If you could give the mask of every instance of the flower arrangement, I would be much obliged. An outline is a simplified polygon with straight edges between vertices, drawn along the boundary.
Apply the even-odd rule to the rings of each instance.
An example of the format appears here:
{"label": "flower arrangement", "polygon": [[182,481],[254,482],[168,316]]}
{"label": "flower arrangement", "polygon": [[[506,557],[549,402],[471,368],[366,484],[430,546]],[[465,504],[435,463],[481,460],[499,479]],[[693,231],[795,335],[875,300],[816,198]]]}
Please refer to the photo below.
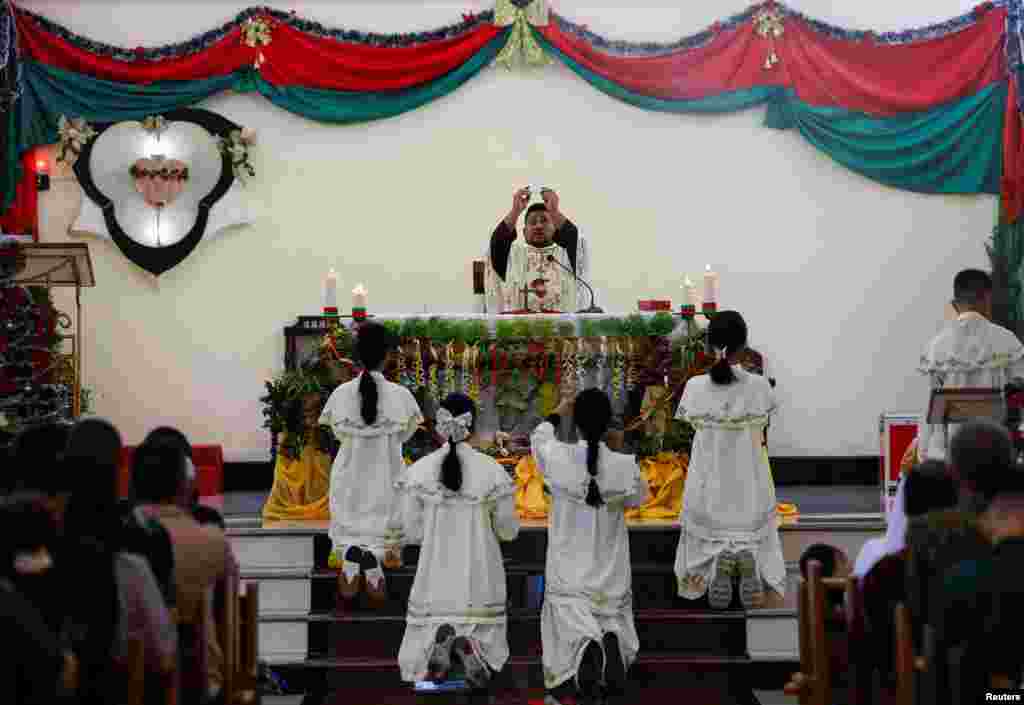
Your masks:
{"label": "flower arrangement", "polygon": [[218,144],[221,152],[230,159],[235,177],[244,183],[247,177],[254,177],[256,172],[250,160],[250,148],[255,145],[256,135],[255,130],[251,128],[244,128],[240,130],[233,130],[225,137],[219,137]]}
{"label": "flower arrangement", "polygon": [[272,40],[271,27],[267,20],[259,17],[252,17],[245,21],[242,26],[242,40],[245,45],[251,48],[255,48],[270,45]]}
{"label": "flower arrangement", "polygon": [[60,115],[58,122],[59,153],[56,160],[59,164],[64,162],[73,163],[80,153],[83,147],[98,134],[83,118],[68,119],[65,115]]}

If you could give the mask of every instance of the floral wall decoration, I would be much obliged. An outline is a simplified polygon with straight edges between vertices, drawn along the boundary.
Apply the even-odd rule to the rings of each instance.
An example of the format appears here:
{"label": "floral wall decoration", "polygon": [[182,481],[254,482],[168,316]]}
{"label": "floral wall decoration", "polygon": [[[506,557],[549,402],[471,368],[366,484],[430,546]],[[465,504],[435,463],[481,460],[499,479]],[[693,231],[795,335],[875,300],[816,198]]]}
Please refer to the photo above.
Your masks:
{"label": "floral wall decoration", "polygon": [[[73,168],[87,198],[71,232],[110,238],[129,260],[156,277],[183,261],[205,237],[212,237],[230,226],[252,221],[247,195],[241,190],[238,175],[249,177],[256,175],[249,159],[255,133],[209,111],[184,109],[146,117],[139,121],[128,121],[90,126],[79,118],[63,120],[66,125],[84,124],[91,134],[82,142]],[[127,173],[129,180],[117,175]]]}

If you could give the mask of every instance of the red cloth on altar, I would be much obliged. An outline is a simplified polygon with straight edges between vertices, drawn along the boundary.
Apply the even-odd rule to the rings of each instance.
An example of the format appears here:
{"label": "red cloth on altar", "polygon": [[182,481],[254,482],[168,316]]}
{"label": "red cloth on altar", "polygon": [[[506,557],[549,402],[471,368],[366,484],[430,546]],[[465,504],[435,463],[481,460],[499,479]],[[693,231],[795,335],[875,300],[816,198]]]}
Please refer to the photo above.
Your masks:
{"label": "red cloth on altar", "polygon": [[[205,497],[223,494],[223,469],[224,463],[222,445],[193,445],[193,463],[196,469],[196,486],[200,496]],[[119,476],[119,495],[126,498],[129,494],[131,483],[131,465],[135,446],[129,446],[122,449],[122,457],[121,470]]]}

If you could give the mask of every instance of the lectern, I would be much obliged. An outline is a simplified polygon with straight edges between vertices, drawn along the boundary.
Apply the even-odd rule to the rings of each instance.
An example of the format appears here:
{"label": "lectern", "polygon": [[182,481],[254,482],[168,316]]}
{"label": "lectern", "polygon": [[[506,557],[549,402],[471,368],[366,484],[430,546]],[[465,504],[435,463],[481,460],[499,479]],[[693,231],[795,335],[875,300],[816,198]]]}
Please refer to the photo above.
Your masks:
{"label": "lectern", "polygon": [[83,321],[81,299],[81,288],[95,286],[95,278],[87,244],[83,243],[26,243],[18,245],[18,269],[12,283],[23,286],[40,286],[48,288],[63,287],[75,287],[75,312],[74,321],[64,312],[57,311],[57,326],[65,331],[72,329],[70,333],[59,333],[61,341],[71,341],[71,354],[65,357],[66,369],[69,373],[72,390],[72,416],[77,419],[81,413],[81,386]]}
{"label": "lectern", "polygon": [[981,420],[988,420],[1001,425],[1005,419],[1006,407],[1002,388],[947,388],[934,390],[931,395],[926,423],[943,426],[943,430],[946,458],[949,459],[949,425]]}

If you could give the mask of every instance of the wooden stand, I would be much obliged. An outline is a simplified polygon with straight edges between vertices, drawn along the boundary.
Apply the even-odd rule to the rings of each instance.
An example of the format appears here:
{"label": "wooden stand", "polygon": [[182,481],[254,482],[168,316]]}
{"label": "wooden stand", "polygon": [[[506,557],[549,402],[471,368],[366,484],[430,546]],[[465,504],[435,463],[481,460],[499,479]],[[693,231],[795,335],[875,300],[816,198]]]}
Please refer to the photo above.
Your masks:
{"label": "wooden stand", "polygon": [[72,390],[72,418],[78,418],[81,413],[81,389],[83,353],[83,320],[81,300],[81,288],[95,286],[95,278],[87,243],[33,243],[19,245],[19,257],[24,257],[25,267],[14,276],[13,284],[23,286],[40,286],[48,288],[63,287],[75,287],[75,310],[74,321],[64,312],[57,311],[57,326],[72,332],[59,334],[61,341],[70,341],[72,351],[64,356]]}

